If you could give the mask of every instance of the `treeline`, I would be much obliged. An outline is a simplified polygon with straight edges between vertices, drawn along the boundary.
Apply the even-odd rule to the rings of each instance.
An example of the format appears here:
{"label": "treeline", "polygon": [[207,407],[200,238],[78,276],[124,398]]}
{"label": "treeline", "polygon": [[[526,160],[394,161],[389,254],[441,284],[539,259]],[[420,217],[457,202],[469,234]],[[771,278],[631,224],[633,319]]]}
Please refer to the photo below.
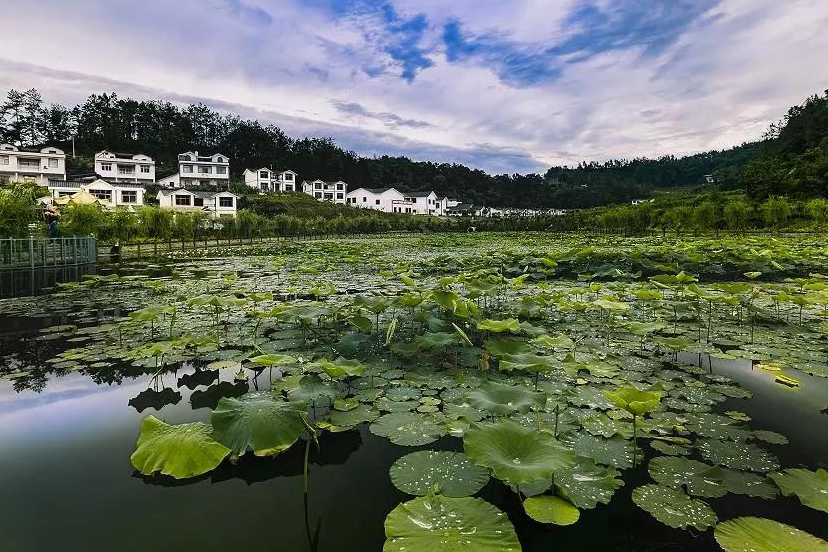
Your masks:
{"label": "treeline", "polygon": [[819,197],[797,201],[784,196],[771,196],[763,200],[753,200],[740,192],[723,193],[715,191],[707,194],[676,194],[638,205],[627,205],[594,209],[579,213],[574,223],[577,228],[598,228],[607,231],[617,231],[629,234],[641,234],[653,231],[684,233],[732,231],[741,232],[752,230],[780,230],[789,229],[822,231],[828,228],[828,199]]}
{"label": "treeline", "polygon": [[828,91],[822,96],[811,96],[803,105],[792,107],[787,114],[778,124],[772,125],[759,157],[746,165],[741,180],[741,185],[751,196],[763,198],[774,194],[801,197],[828,196]]}
{"label": "treeline", "polygon": [[700,185],[710,173],[725,187],[739,187],[743,166],[758,155],[762,144],[753,143],[722,151],[711,152],[680,158],[670,156],[654,159],[615,160],[604,163],[582,163],[575,167],[552,167],[543,174],[490,175],[481,170],[455,164],[414,161],[405,157],[362,157],[337,145],[329,138],[292,139],[276,126],[217,112],[199,103],[183,107],[160,101],[139,101],[110,94],[93,94],[78,106],[45,105],[37,89],[23,92],[11,90],[0,107],[0,140],[26,146],[50,143],[71,152],[71,138],[75,136],[75,150],[79,157],[69,160],[70,173],[78,174],[92,171],[92,155],[101,149],[145,153],[157,160],[160,174],[176,171],[178,153],[195,149],[206,153],[221,152],[231,157],[231,173],[237,178],[244,169],[269,166],[295,169],[302,179],[346,180],[352,188],[393,186],[403,191],[431,190],[464,202],[487,206],[582,208],[622,202],[647,196],[655,189]]}

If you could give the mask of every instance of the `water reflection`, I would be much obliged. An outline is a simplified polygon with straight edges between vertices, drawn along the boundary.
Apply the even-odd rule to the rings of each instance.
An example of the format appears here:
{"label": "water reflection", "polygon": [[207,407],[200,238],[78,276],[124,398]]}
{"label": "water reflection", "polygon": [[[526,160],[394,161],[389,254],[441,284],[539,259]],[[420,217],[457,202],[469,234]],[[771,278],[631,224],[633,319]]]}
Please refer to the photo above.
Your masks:
{"label": "water reflection", "polygon": [[167,405],[174,405],[182,400],[182,396],[180,392],[176,391],[168,387],[158,390],[150,388],[143,391],[130,400],[128,404],[134,408],[139,412],[143,412],[146,409],[151,408],[155,410],[160,410]]}

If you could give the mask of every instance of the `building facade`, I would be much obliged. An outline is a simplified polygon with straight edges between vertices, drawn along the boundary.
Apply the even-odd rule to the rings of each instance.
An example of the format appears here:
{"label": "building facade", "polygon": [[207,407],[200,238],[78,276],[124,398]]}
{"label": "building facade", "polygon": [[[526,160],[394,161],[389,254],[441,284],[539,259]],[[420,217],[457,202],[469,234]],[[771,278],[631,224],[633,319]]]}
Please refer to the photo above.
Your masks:
{"label": "building facade", "polygon": [[204,186],[223,187],[229,187],[229,156],[218,153],[208,156],[201,156],[198,151],[190,151],[178,155],[178,161],[179,169],[177,173],[161,179],[157,182],[163,186],[171,188]]}
{"label": "building facade", "polygon": [[390,213],[412,214],[442,216],[446,214],[446,205],[445,198],[438,197],[435,192],[410,192],[404,193],[392,188],[385,188],[373,189],[359,188],[347,193],[346,202],[349,206],[372,209]]}
{"label": "building facade", "polygon": [[174,211],[203,211],[215,218],[229,216],[235,218],[238,204],[238,196],[228,191],[218,191],[214,192],[190,190],[181,188],[177,189],[159,191],[156,197],[162,209],[170,209]]}
{"label": "building facade", "polygon": [[38,149],[32,148],[22,148],[3,142],[0,146],[0,183],[15,181],[29,182],[42,186],[47,186],[50,178],[66,180],[66,157],[63,151],[54,147],[46,147]]}
{"label": "building facade", "polygon": [[100,178],[91,182],[58,180],[49,180],[48,189],[53,199],[63,196],[73,195],[82,189],[101,200],[107,207],[134,207],[144,205],[145,190],[140,184],[128,183],[110,183]]}
{"label": "building facade", "polygon": [[246,169],[243,174],[244,181],[247,186],[261,192],[293,192],[297,191],[297,173],[291,170],[279,171],[274,171],[268,168],[265,167],[255,170]]}
{"label": "building facade", "polygon": [[302,181],[302,191],[307,194],[312,196],[321,201],[328,201],[340,204],[346,204],[346,198],[348,187],[346,183],[342,181],[329,181],[316,180],[312,181]]}
{"label": "building facade", "polygon": [[124,182],[144,184],[150,184],[155,182],[155,163],[153,159],[143,154],[114,153],[104,150],[95,154],[94,159],[94,170],[99,177],[109,182]]}

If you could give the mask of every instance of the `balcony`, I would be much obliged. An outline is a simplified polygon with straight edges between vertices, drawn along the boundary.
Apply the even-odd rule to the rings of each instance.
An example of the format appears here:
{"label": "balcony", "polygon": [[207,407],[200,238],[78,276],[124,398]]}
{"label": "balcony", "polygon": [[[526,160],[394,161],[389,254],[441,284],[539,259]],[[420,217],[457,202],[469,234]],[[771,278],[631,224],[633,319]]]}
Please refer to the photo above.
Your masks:
{"label": "balcony", "polygon": [[41,171],[40,159],[22,159],[22,158],[18,160],[18,167],[20,170]]}

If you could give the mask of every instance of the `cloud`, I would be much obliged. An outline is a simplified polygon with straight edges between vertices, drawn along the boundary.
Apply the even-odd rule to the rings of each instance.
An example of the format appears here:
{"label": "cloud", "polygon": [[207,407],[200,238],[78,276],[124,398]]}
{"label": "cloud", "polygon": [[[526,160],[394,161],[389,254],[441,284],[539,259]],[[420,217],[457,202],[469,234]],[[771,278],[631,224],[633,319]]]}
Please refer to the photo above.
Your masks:
{"label": "cloud", "polygon": [[[756,139],[791,106],[828,87],[828,75],[821,71],[828,46],[828,4],[823,0],[641,0],[332,0],[143,0],[139,3],[120,2],[114,11],[102,0],[40,0],[6,0],[3,5],[4,23],[0,89],[39,87],[47,101],[75,104],[90,94],[111,91],[144,99],[167,99],[175,102],[202,101],[214,107],[279,125],[291,136],[330,135],[345,147],[365,155],[402,154],[418,159],[464,163],[494,172],[537,171],[548,165],[640,156],[682,155]],[[32,41],[29,29],[31,20],[38,21],[38,40]]]}
{"label": "cloud", "polygon": [[420,128],[429,128],[434,126],[427,122],[410,119],[405,119],[395,114],[386,112],[373,112],[368,110],[360,104],[355,102],[344,102],[336,100],[331,100],[331,104],[340,112],[362,118],[374,119],[379,121],[391,128],[403,127]]}

